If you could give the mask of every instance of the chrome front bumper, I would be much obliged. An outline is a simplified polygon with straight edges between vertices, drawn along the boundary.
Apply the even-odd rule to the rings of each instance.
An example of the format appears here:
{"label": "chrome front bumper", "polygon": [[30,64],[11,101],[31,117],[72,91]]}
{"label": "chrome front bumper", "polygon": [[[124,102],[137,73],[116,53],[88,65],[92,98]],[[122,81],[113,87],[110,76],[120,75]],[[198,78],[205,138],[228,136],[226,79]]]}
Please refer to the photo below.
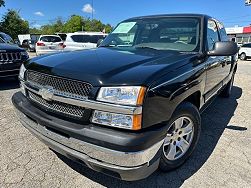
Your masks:
{"label": "chrome front bumper", "polygon": [[[74,158],[82,161],[89,167],[93,169],[104,173],[124,180],[131,181],[142,179],[150,175],[154,171],[158,168],[159,159],[153,160],[157,154],[163,144],[163,140],[155,144],[149,148],[145,150],[136,152],[126,152],[116,151],[81,141],[74,138],[67,138],[51,131],[27,117],[27,116],[18,110],[15,111],[20,120],[23,125],[32,133],[38,138],[52,149],[70,158]],[[115,176],[113,174],[106,173],[109,171],[119,174]]]}

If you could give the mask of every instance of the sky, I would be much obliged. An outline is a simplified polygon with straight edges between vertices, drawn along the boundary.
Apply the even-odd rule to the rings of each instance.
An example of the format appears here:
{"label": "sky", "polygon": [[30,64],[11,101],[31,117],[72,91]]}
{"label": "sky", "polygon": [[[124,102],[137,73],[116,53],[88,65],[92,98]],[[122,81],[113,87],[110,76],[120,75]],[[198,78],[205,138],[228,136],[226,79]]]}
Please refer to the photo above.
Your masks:
{"label": "sky", "polygon": [[29,21],[31,26],[39,27],[40,26],[54,21],[58,16],[66,20],[73,14],[81,15],[85,17],[92,17],[92,8],[94,11],[94,18],[100,20],[104,23],[109,23],[113,26],[125,19],[136,16],[159,14],[180,13],[200,13],[207,14],[218,19],[224,23],[226,27],[230,27],[238,25],[241,26],[246,26],[251,24],[251,6],[245,6],[244,1],[246,0],[153,0],[93,0],[93,8],[92,5],[92,0],[6,0],[6,7],[0,8],[0,17],[9,9],[14,9],[19,10],[22,18]]}

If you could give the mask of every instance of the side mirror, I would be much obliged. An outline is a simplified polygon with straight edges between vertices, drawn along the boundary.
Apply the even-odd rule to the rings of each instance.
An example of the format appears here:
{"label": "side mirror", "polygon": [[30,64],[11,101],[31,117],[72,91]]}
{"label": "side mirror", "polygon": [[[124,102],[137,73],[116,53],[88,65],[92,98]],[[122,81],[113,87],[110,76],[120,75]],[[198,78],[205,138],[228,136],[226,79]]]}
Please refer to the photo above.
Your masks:
{"label": "side mirror", "polygon": [[97,46],[98,48],[103,41],[103,39],[99,39],[97,43]]}
{"label": "side mirror", "polygon": [[232,41],[223,41],[219,42],[215,42],[214,47],[212,51],[208,51],[207,54],[209,56],[232,56],[236,54],[237,54],[238,50],[238,48],[237,44]]}

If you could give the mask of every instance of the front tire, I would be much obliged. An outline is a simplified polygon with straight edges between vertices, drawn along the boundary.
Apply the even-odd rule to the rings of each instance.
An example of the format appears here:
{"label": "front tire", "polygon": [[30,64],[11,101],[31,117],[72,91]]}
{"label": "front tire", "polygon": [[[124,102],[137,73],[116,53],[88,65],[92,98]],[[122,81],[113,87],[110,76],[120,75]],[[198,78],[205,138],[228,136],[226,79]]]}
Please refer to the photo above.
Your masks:
{"label": "front tire", "polygon": [[247,58],[246,54],[245,53],[241,53],[240,58],[242,60],[246,60]]}
{"label": "front tire", "polygon": [[167,133],[164,143],[162,147],[162,153],[159,166],[160,170],[165,171],[169,171],[174,169],[182,165],[190,156],[194,150],[198,142],[200,134],[201,128],[201,121],[200,114],[197,108],[193,104],[185,102],[178,106],[173,115],[170,121],[169,121],[171,125]]}

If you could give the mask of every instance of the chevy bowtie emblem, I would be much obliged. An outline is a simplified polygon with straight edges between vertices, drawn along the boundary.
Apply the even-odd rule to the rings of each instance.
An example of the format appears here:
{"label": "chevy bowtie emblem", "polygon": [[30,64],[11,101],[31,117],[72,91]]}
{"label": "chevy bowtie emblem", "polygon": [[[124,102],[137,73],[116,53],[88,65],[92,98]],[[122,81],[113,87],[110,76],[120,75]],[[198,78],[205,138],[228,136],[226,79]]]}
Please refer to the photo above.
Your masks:
{"label": "chevy bowtie emblem", "polygon": [[39,96],[40,94],[42,98],[48,101],[51,101],[53,97],[54,93],[53,91],[54,91],[53,87],[48,87],[50,86],[39,89]]}

